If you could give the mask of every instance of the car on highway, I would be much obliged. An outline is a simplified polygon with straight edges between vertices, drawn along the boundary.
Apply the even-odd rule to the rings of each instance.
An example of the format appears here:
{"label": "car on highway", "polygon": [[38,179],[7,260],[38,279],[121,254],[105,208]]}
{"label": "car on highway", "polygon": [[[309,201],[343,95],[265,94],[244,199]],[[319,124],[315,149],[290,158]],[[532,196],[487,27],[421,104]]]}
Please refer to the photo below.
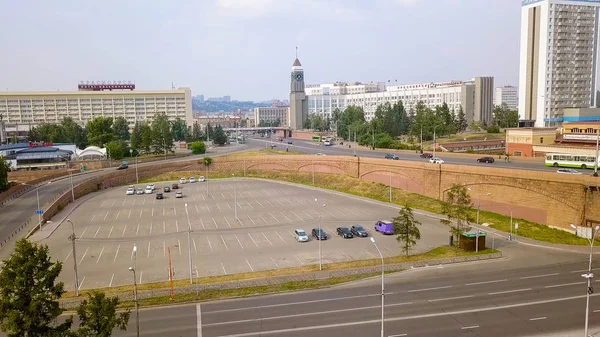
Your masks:
{"label": "car on highway", "polygon": [[323,144],[325,145],[323,146],[331,146],[332,145],[331,141],[326,140]]}
{"label": "car on highway", "polygon": [[392,235],[395,233],[394,228],[393,222],[391,221],[383,220],[385,221],[377,221],[374,228],[375,230],[376,231],[386,235]]}
{"label": "car on highway", "polygon": [[138,195],[142,195],[144,194],[144,190],[142,188],[138,188],[137,190],[136,188],[136,194]]}
{"label": "car on highway", "polygon": [[385,155],[385,159],[398,160],[399,160],[399,157],[398,156],[394,154],[389,153]]}
{"label": "car on highway", "polygon": [[292,145],[293,145],[293,142],[292,141],[288,141],[287,144]]}
{"label": "car on highway", "polygon": [[135,193],[135,188],[131,187],[129,187],[126,191],[126,195],[134,195]]}
{"label": "car on highway", "polygon": [[128,165],[126,164],[122,164],[118,166],[117,169],[117,170],[121,170],[129,168],[128,167]]}
{"label": "car on highway", "polygon": [[350,230],[353,234],[354,235],[358,237],[368,237],[368,233],[366,229],[360,225],[355,225],[351,226]]}
{"label": "car on highway", "polygon": [[436,157],[429,159],[430,164],[431,163],[438,164],[443,164],[444,162],[445,161],[440,158]]}
{"label": "car on highway", "polygon": [[319,156],[326,156],[326,154],[322,153],[317,153],[314,155]]}
{"label": "car on highway", "polygon": [[354,236],[348,227],[337,227],[336,230],[337,234],[343,238],[353,238]]}
{"label": "car on highway", "polygon": [[298,242],[308,242],[309,240],[309,238],[305,231],[302,229],[295,229],[294,232],[294,236]]}
{"label": "car on highway", "polygon": [[311,234],[314,237],[318,240],[327,240],[328,238],[328,237],[325,231],[321,228],[313,228]]}
{"label": "car on highway", "polygon": [[146,186],[145,191],[144,189],[145,194],[152,194],[153,190],[151,186]]}
{"label": "car on highway", "polygon": [[163,194],[164,193],[157,193],[155,198],[159,200],[160,200],[164,199]]}
{"label": "car on highway", "polygon": [[425,159],[433,158],[433,154],[431,153],[422,153],[421,155],[420,153],[420,158],[427,158]]}
{"label": "car on highway", "polygon": [[171,191],[170,187],[169,186],[165,186],[163,189],[163,192],[167,193]]}
{"label": "car on highway", "polygon": [[183,198],[183,195],[181,191],[177,191],[175,197],[178,198]]}
{"label": "car on highway", "polygon": [[174,189],[179,189],[179,187],[177,183],[173,183],[171,187],[171,189],[176,190]]}
{"label": "car on highway", "polygon": [[207,179],[203,176],[200,176],[198,179],[199,182],[205,182],[206,180]]}
{"label": "car on highway", "polygon": [[487,157],[482,157],[477,159],[477,162],[482,163],[494,163],[495,161],[493,157],[485,156]]}
{"label": "car on highway", "polygon": [[195,177],[190,177],[189,180],[190,183],[195,183],[196,181]]}
{"label": "car on highway", "polygon": [[561,168],[556,171],[557,173],[566,174],[570,174],[581,175],[582,173],[574,169],[566,168]]}

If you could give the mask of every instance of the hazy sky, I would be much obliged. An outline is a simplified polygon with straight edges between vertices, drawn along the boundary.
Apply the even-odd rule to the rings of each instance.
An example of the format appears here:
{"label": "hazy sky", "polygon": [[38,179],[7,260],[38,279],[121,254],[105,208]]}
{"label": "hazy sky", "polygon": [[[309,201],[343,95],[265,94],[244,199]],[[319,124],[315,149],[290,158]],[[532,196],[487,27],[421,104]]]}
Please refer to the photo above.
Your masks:
{"label": "hazy sky", "polygon": [[191,87],[194,95],[216,96],[229,95],[238,100],[288,99],[290,73],[297,45],[307,84],[340,81],[397,81],[403,84],[452,80],[465,80],[477,76],[494,76],[496,85],[517,85],[520,19],[520,1],[516,0],[163,0],[108,0],[96,1],[0,0],[0,89],[5,90],[75,90],[80,80],[133,80],[139,89],[169,89],[171,85]]}

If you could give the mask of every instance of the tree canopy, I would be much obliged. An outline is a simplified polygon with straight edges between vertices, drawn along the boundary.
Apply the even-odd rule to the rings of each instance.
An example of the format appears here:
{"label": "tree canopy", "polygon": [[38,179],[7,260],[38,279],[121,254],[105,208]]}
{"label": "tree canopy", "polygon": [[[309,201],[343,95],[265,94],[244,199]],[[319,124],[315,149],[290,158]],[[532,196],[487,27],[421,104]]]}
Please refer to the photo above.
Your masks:
{"label": "tree canopy", "polygon": [[[165,113],[159,113],[154,116],[151,128],[152,132],[151,134],[152,146],[154,152],[158,154],[163,153],[170,152],[174,152],[173,147],[173,137],[170,124],[168,118]],[[144,136],[141,137],[144,139]]]}
{"label": "tree canopy", "polygon": [[90,121],[86,124],[86,128],[88,132],[88,140],[89,144],[101,147],[105,145],[111,141],[115,139],[115,134],[112,128],[113,124],[113,119],[109,117],[97,117]]}
{"label": "tree canopy", "polygon": [[114,134],[114,138],[118,140],[125,141],[130,140],[129,126],[127,120],[123,117],[121,116],[116,118],[113,122],[112,127]]}
{"label": "tree canopy", "polygon": [[1,156],[0,157],[0,192],[7,191],[10,187],[10,186],[8,178],[8,173],[10,170],[10,166],[8,162]]}
{"label": "tree canopy", "polygon": [[77,311],[80,323],[77,333],[77,337],[111,337],[115,328],[126,330],[130,315],[129,310],[117,314],[117,309],[119,302],[118,297],[107,298],[104,293],[95,291],[87,295],[88,299],[82,301]]}

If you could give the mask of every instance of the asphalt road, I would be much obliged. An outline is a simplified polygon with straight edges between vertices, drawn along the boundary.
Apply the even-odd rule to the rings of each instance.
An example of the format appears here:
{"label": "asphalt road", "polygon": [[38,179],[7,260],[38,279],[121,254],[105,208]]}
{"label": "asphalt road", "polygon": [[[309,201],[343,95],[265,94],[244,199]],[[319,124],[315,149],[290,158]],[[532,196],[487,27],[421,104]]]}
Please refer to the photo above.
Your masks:
{"label": "asphalt road", "polygon": [[[582,335],[586,286],[581,276],[587,266],[585,255],[566,254],[561,252],[511,246],[507,248],[511,259],[420,269],[386,276],[385,317],[385,337],[414,336],[487,336],[497,337],[553,336],[569,337]],[[330,289],[263,296],[142,310],[140,314],[140,330],[142,336],[219,337],[268,336],[297,337],[309,335],[313,337],[365,337],[380,336],[381,303],[379,278],[369,280]],[[590,314],[590,334],[600,332],[600,299],[592,295]],[[131,320],[127,332],[117,332],[114,336],[135,336],[135,321]],[[600,269],[600,264],[595,263],[594,270]],[[522,259],[531,255],[531,260]]]}

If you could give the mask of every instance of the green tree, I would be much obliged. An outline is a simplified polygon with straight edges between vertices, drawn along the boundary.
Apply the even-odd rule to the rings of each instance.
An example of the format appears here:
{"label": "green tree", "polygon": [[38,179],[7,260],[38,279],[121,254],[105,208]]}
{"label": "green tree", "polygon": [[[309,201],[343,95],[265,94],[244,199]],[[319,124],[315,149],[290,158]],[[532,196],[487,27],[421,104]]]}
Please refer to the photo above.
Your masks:
{"label": "green tree", "polygon": [[174,152],[173,147],[173,136],[171,130],[170,123],[165,113],[157,113],[152,123],[152,147],[155,153],[159,154],[169,152]]}
{"label": "green tree", "polygon": [[417,241],[421,239],[421,235],[419,227],[421,223],[414,219],[414,215],[412,210],[408,204],[405,204],[399,212],[399,216],[393,218],[393,222],[395,233],[397,233],[396,239],[401,245],[403,252],[408,256],[411,249],[416,245]]}
{"label": "green tree", "polygon": [[140,143],[141,148],[140,149],[147,153],[150,152],[153,140],[153,133],[151,125],[146,121],[141,124],[141,145]]}
{"label": "green tree", "polygon": [[131,140],[130,144],[131,148],[135,151],[139,151],[142,145],[142,125],[140,122],[136,122],[132,130],[131,136]]}
{"label": "green tree", "polygon": [[23,238],[16,242],[15,249],[10,258],[5,260],[0,275],[0,312],[1,330],[7,333],[7,337],[24,337],[67,336],[70,332],[70,328],[72,324],[72,318],[68,318],[64,323],[56,324],[56,319],[64,312],[59,303],[59,299],[64,292],[64,284],[56,281],[62,269],[62,262],[51,262],[48,246],[44,245],[38,245]]}
{"label": "green tree", "polygon": [[191,137],[193,141],[199,141],[203,139],[203,135],[201,129],[200,124],[196,122],[195,121],[192,127]]}
{"label": "green tree", "polygon": [[1,155],[0,157],[0,192],[6,191],[10,188],[10,184],[8,178],[8,173],[10,170],[10,165]]}
{"label": "green tree", "polygon": [[125,141],[130,140],[129,126],[127,121],[125,117],[119,116],[113,121],[112,129],[113,129],[115,137],[116,140],[120,140]]}
{"label": "green tree", "polygon": [[468,128],[472,131],[476,132],[481,131],[483,127],[482,123],[476,121],[472,121]]}
{"label": "green tree", "polygon": [[459,109],[456,120],[456,130],[459,132],[463,132],[467,129],[468,125],[466,117],[461,104],[461,106],[459,106]]}
{"label": "green tree", "polygon": [[214,130],[214,134],[212,136],[213,143],[217,145],[224,145],[227,141],[227,136],[223,130],[221,126],[217,126]]}
{"label": "green tree", "polygon": [[337,120],[338,136],[346,140],[350,139],[351,133],[353,139],[353,133],[357,131],[357,137],[360,137],[362,131],[366,129],[364,126],[365,124],[364,110],[360,107],[352,106],[348,106],[344,111],[340,113]]}
{"label": "green tree", "polygon": [[127,151],[127,145],[124,141],[120,140],[116,140],[108,143],[105,146],[111,159],[120,160],[128,154]]}
{"label": "green tree", "polygon": [[106,117],[97,117],[90,121],[86,124],[86,128],[88,132],[88,140],[89,144],[101,147],[115,139],[115,135],[112,126],[113,122],[112,118]]}
{"label": "green tree", "polygon": [[177,117],[173,122],[171,125],[171,129],[173,136],[175,140],[181,141],[186,139],[188,134],[188,128],[185,121]]}
{"label": "green tree", "polygon": [[70,117],[65,117],[60,124],[66,142],[74,144],[79,148],[85,148],[88,143],[86,131],[83,127],[78,124]]}
{"label": "green tree", "polygon": [[56,124],[42,123],[37,127],[35,127],[30,130],[28,140],[31,141],[41,141],[59,143],[66,142],[70,142],[66,135],[63,126],[60,124]]}
{"label": "green tree", "polygon": [[212,159],[211,157],[204,157],[202,161],[204,166],[208,167],[207,168],[211,165],[213,160]]}
{"label": "green tree", "polygon": [[206,151],[206,147],[204,142],[200,141],[196,141],[192,143],[191,142],[190,146],[194,155],[200,154],[204,154]]}
{"label": "green tree", "polygon": [[500,133],[500,130],[498,126],[494,124],[495,125],[491,125],[487,127],[487,133]]}
{"label": "green tree", "polygon": [[117,314],[117,308],[119,304],[118,297],[107,298],[104,293],[95,291],[87,295],[88,299],[82,301],[77,310],[77,313],[80,321],[77,333],[77,337],[110,337],[115,328],[125,331],[130,317],[130,309]]}
{"label": "green tree", "polygon": [[442,213],[448,218],[440,220],[441,223],[450,227],[450,232],[456,238],[458,246],[459,235],[463,232],[463,230],[472,220],[469,212],[472,206],[472,201],[470,195],[466,186],[458,184],[453,184],[451,188],[447,191],[446,199],[442,207]]}

